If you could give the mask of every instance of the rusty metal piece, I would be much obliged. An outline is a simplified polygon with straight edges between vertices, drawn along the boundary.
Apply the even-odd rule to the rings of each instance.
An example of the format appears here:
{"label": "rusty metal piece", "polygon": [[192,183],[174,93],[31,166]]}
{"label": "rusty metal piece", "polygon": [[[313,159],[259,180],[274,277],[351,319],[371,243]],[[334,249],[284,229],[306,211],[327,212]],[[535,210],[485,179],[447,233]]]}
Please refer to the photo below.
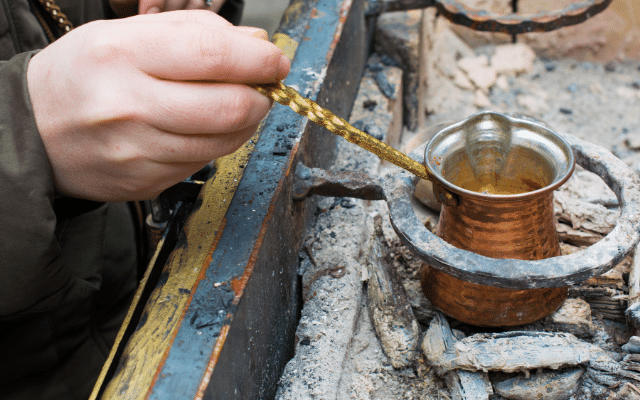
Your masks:
{"label": "rusty metal piece", "polygon": [[[197,197],[205,182],[200,180],[196,180],[191,177],[180,182],[165,190],[157,197],[149,201],[150,207],[150,212],[145,221],[148,240],[150,250],[155,251],[164,233],[173,211],[178,203],[191,201]],[[197,174],[207,176],[211,171],[209,167],[205,167]]]}
{"label": "rusty metal piece", "polygon": [[[534,289],[567,286],[607,271],[619,263],[633,248],[640,239],[640,188],[635,174],[622,162],[605,149],[567,134],[562,134],[563,138],[570,144],[579,165],[600,176],[615,193],[622,205],[621,214],[615,229],[601,241],[586,249],[569,255],[542,260],[530,261],[511,259],[492,259],[473,253],[458,249],[435,237],[421,225],[411,209],[409,197],[412,192],[414,183],[408,179],[395,181],[399,186],[387,197],[393,226],[403,242],[419,256],[430,265],[459,279],[475,283],[511,289]],[[409,156],[419,157],[416,153],[425,149],[426,145],[414,151]]]}
{"label": "rusty metal piece", "polygon": [[168,224],[168,221],[162,222],[158,222],[154,221],[152,214],[149,214],[146,219],[146,229],[148,237],[150,248],[155,249],[158,245]]}
{"label": "rusty metal piece", "polygon": [[323,196],[340,197],[352,197],[369,200],[381,200],[385,199],[382,187],[384,182],[379,178],[370,176],[362,173],[338,172],[332,172],[316,168],[311,169],[302,164],[298,164],[296,168],[296,178],[293,184],[292,194],[293,200],[302,200],[309,196],[315,194]]}
{"label": "rusty metal piece", "polygon": [[517,34],[531,32],[548,32],[563,27],[578,24],[603,11],[613,0],[591,0],[570,4],[564,9],[530,15],[524,15],[512,14],[501,16],[494,15],[480,10],[473,10],[453,0],[438,0],[436,7],[442,15],[454,23],[479,31],[501,32],[511,34]]}
{"label": "rusty metal piece", "polygon": [[[431,266],[456,278],[473,283],[515,290],[548,288],[568,286],[603,273],[611,269],[633,250],[640,239],[640,186],[634,172],[623,162],[606,149],[568,134],[561,134],[572,148],[577,164],[601,177],[616,195],[621,205],[621,214],[615,229],[603,239],[590,247],[570,255],[541,260],[493,259],[471,252],[459,249],[437,237],[423,226],[414,212],[411,202],[411,197],[415,188],[416,179],[405,171],[392,172],[381,179],[372,179],[369,183],[369,188],[362,187],[360,193],[381,193],[388,204],[392,226],[402,241],[413,253]],[[424,162],[425,144],[411,152],[409,156],[420,162]],[[313,182],[315,173],[320,173],[325,185],[331,176],[324,171],[311,170],[309,180]],[[342,187],[346,192],[348,187],[346,174],[342,174]],[[355,193],[349,196],[368,199]],[[367,185],[359,175],[360,185]],[[315,192],[312,187],[307,193]]]}
{"label": "rusty metal piece", "polygon": [[415,9],[436,6],[441,15],[456,24],[465,26],[478,31],[502,32],[512,35],[531,32],[549,32],[563,27],[581,23],[606,9],[612,0],[591,0],[572,3],[564,9],[528,15],[511,14],[505,15],[495,15],[483,10],[474,10],[454,0],[374,0],[369,2],[368,14],[375,15],[385,12]]}

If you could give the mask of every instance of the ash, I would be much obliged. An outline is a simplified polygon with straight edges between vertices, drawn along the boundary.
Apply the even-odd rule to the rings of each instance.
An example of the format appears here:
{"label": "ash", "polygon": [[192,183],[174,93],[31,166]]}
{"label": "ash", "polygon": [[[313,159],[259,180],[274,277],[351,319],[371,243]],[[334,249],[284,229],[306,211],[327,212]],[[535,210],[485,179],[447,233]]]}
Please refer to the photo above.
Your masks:
{"label": "ash", "polygon": [[[277,399],[505,399],[493,389],[482,395],[452,393],[448,380],[437,375],[418,345],[411,364],[402,368],[393,368],[376,334],[368,310],[367,288],[369,276],[367,266],[373,215],[382,214],[384,235],[388,246],[385,259],[399,275],[420,328],[420,342],[437,314],[422,293],[418,277],[421,262],[401,244],[389,223],[386,203],[343,198],[322,198],[318,200],[317,223],[306,239],[304,251],[300,255],[304,305],[296,336],[295,356],[290,360],[280,381]],[[383,61],[395,55],[378,53],[372,56],[350,119],[372,134],[380,135],[405,152],[426,141],[444,125],[461,120],[483,109],[536,118],[559,132],[566,132],[609,149],[636,171],[640,170],[640,64],[636,62],[610,62],[602,64],[565,59],[543,59],[534,55],[528,64],[515,71],[487,72],[489,77],[470,74],[465,71],[480,71],[500,50],[501,44],[471,48],[449,31],[445,34],[440,33],[432,42],[425,104],[427,113],[425,128],[405,129],[393,140],[394,119],[393,110],[402,89],[402,75],[412,75],[403,66]],[[544,332],[567,332],[600,349],[616,364],[629,367],[640,350],[640,342],[633,348],[635,329],[628,325],[624,313],[628,305],[629,277],[632,260],[630,256],[608,273],[570,288],[569,299],[559,312],[543,320],[514,330]],[[613,227],[617,213],[615,197],[598,177],[579,168],[559,192],[598,205],[600,218],[588,229],[557,212],[564,254],[572,253],[599,240]],[[585,375],[573,390],[553,397],[546,394],[538,398],[559,399],[640,399],[638,380],[622,377],[614,372],[582,365]],[[339,153],[333,169],[383,175],[392,167],[356,146],[339,139]],[[437,224],[438,213],[423,204],[434,206],[429,198],[414,199],[416,214],[430,228]],[[494,333],[502,330],[473,327],[448,318],[448,323],[457,338],[482,333]],[[519,373],[492,372],[487,376],[494,385],[512,378],[530,377],[528,371]],[[384,73],[383,81],[395,88],[395,92],[380,83],[379,73]],[[453,51],[455,56],[439,54],[438,48]],[[548,380],[561,379],[551,370]],[[531,398],[509,395],[511,399]]]}

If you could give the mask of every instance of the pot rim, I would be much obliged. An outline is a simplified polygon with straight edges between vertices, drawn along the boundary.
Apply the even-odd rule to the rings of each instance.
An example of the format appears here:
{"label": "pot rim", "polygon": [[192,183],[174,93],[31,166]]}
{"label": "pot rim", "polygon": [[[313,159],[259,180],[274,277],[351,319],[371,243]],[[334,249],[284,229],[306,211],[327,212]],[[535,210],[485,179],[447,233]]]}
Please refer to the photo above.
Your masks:
{"label": "pot rim", "polygon": [[[547,193],[551,193],[569,179],[575,168],[575,158],[570,145],[562,136],[542,124],[526,119],[515,117],[492,111],[480,111],[464,120],[444,128],[437,132],[426,145],[424,156],[424,163],[429,172],[436,179],[437,183],[449,191],[464,197],[480,201],[499,202],[525,201]],[[450,182],[443,176],[440,166],[442,157],[436,154],[438,146],[442,144],[446,138],[450,138],[457,133],[470,128],[486,121],[493,121],[499,124],[508,124],[513,127],[535,133],[549,142],[553,142],[557,149],[556,153],[561,153],[566,161],[558,164],[563,168],[556,175],[551,183],[537,190],[515,194],[490,194],[477,192],[465,189]]]}

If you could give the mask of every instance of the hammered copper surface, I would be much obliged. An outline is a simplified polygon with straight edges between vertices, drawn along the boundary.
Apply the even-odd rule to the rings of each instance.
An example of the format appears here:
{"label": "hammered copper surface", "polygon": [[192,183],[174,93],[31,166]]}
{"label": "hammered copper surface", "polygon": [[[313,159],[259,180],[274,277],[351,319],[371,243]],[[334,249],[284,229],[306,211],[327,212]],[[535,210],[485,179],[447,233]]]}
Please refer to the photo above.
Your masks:
{"label": "hammered copper surface", "polygon": [[[442,205],[437,236],[456,247],[488,257],[506,259],[539,260],[560,255],[553,204],[553,191],[563,183],[572,172],[574,162],[570,148],[554,133],[540,126],[495,113],[486,112],[475,115],[438,133],[427,146],[425,158],[427,166],[442,185],[458,196],[458,205]],[[567,287],[541,289],[513,290],[467,282],[425,265],[420,273],[424,293],[434,305],[447,314],[469,324],[485,326],[514,326],[532,322],[552,313],[560,306],[567,296]]]}
{"label": "hammered copper surface", "polygon": [[[560,255],[560,251],[553,212],[553,192],[526,201],[510,202],[492,202],[462,197],[458,207],[443,206],[437,235],[454,246],[489,257],[536,260]],[[550,314],[562,304],[567,295],[567,288],[512,290],[466,282],[424,265],[421,274],[422,287],[425,294],[433,304],[445,313],[462,322],[480,326],[513,326],[533,322]]]}

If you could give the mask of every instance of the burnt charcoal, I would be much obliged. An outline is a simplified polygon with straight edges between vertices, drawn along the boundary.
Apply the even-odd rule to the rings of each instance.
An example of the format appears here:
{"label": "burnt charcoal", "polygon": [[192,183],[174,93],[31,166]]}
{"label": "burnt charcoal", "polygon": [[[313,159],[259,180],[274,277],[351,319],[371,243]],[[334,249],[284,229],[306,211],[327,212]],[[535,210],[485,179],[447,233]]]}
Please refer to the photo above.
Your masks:
{"label": "burnt charcoal", "polygon": [[572,114],[573,112],[572,110],[567,108],[562,108],[562,106],[559,110],[559,112],[563,114],[568,115]]}
{"label": "burnt charcoal", "polygon": [[354,199],[350,198],[342,198],[340,202],[340,205],[341,207],[349,209],[355,207],[356,204]]}
{"label": "burnt charcoal", "polygon": [[395,98],[395,89],[389,81],[383,71],[381,71],[375,74],[375,80],[378,87],[385,97],[392,99]]}
{"label": "burnt charcoal", "polygon": [[379,140],[383,140],[384,135],[378,126],[364,122],[363,120],[359,120],[351,124],[356,128],[362,131]]}
{"label": "burnt charcoal", "polygon": [[376,107],[378,104],[376,101],[372,100],[365,100],[363,103],[363,107],[369,111],[373,111]]}

